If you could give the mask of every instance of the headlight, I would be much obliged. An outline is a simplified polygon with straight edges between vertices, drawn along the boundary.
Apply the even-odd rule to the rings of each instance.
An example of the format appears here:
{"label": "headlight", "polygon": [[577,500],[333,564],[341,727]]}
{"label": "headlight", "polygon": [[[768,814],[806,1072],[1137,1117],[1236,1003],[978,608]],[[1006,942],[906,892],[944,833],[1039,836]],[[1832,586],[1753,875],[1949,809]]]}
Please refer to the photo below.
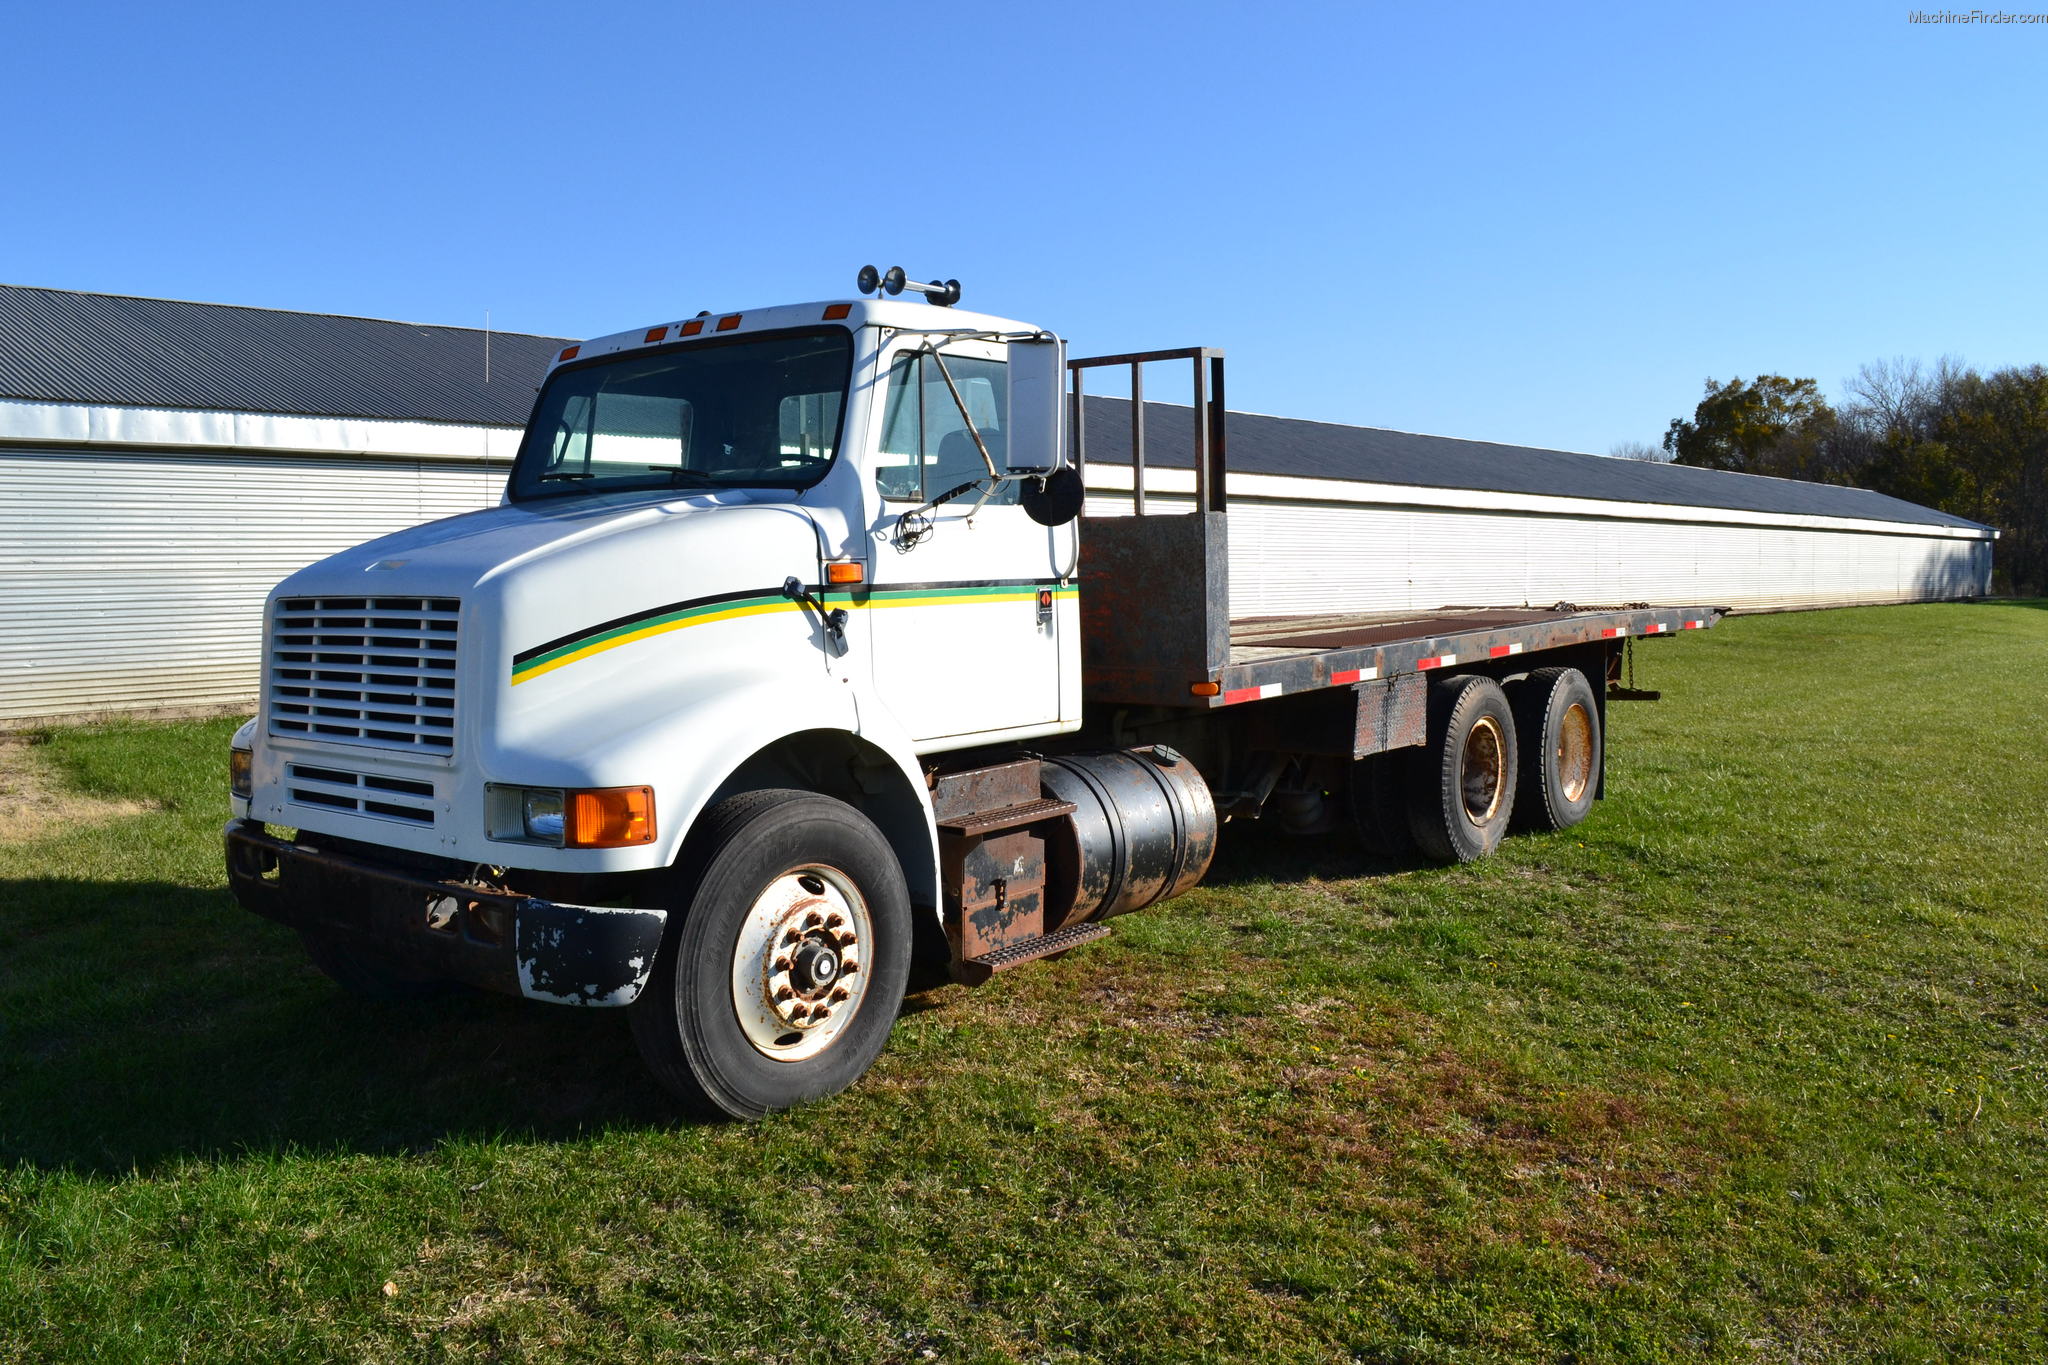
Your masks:
{"label": "headlight", "polygon": [[522,831],[527,838],[560,846],[564,841],[565,823],[564,793],[558,790],[528,789],[522,792]]}
{"label": "headlight", "polygon": [[487,789],[487,826],[490,839],[573,848],[607,848],[654,843],[656,830],[652,788],[643,786],[589,789],[524,788],[492,784]]}

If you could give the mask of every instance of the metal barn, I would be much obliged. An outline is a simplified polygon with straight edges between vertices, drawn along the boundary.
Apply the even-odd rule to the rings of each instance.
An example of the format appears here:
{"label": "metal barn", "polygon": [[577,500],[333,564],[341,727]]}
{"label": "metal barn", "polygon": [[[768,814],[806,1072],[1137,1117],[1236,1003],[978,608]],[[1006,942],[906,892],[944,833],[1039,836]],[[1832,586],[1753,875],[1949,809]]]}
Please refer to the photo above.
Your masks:
{"label": "metal barn", "polygon": [[539,376],[562,341],[514,334],[490,335],[490,382],[485,382],[486,334],[480,330],[0,285],[0,724],[39,717],[225,705],[256,695],[261,608],[270,587],[301,566],[372,536],[495,503]]}
{"label": "metal barn", "polygon": [[[1974,598],[1989,592],[1994,529],[1866,490],[1557,451],[1232,412],[1226,426],[1231,614],[1236,618],[1344,611],[1424,611],[1442,607],[1708,603],[1752,611]],[[1087,515],[1112,516],[1132,513],[1132,411],[1125,399],[1085,398]],[[1188,511],[1195,491],[1193,409],[1147,401],[1143,416],[1146,511]]]}
{"label": "metal barn", "polygon": [[[231,705],[256,694],[261,606],[271,586],[301,566],[378,534],[495,503],[539,376],[566,339],[252,308],[0,286],[0,723],[105,712]],[[1992,530],[1928,509],[1857,490],[1233,412],[1227,419],[1232,616],[1423,610],[1446,606],[1703,602],[1766,609],[1974,597],[1988,590]],[[1086,399],[1089,514],[1130,512],[1130,403]],[[1186,508],[1193,489],[1192,409],[1146,403],[1149,511]]]}

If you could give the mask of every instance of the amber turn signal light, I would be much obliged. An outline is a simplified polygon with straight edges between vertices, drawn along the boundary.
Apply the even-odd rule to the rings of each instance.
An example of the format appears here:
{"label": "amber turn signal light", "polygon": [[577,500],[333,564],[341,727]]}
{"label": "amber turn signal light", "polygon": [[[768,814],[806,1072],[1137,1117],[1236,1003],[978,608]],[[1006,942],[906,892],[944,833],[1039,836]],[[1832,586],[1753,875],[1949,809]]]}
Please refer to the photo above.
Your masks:
{"label": "amber turn signal light", "polygon": [[654,842],[656,832],[653,794],[650,786],[568,791],[564,841],[566,847],[603,848],[639,845]]}
{"label": "amber turn signal light", "polygon": [[825,578],[828,585],[852,585],[864,582],[865,576],[864,564],[858,561],[836,561],[825,564]]}
{"label": "amber turn signal light", "polygon": [[1191,695],[1199,697],[1214,697],[1220,695],[1221,690],[1220,683],[1213,681],[1191,683],[1189,690]]}

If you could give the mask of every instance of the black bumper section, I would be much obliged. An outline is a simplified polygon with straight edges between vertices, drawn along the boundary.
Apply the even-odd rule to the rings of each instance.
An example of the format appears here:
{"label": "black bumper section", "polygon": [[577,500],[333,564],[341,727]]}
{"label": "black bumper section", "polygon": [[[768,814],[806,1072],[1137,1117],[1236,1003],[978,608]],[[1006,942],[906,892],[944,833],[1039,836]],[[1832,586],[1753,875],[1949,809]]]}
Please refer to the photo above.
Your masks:
{"label": "black bumper section", "polygon": [[288,926],[344,936],[371,950],[453,980],[546,1002],[592,1006],[623,1006],[635,1001],[650,975],[666,923],[667,911],[570,905],[417,877],[380,864],[274,838],[256,822],[234,821],[224,831],[230,889],[245,909]]}

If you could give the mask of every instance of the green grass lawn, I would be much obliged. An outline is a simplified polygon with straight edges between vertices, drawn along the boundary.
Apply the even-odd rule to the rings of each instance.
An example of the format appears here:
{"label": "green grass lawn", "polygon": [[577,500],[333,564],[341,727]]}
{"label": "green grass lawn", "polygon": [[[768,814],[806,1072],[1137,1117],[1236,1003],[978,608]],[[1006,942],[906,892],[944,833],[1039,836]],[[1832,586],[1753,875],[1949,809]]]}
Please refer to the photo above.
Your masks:
{"label": "green grass lawn", "polygon": [[0,854],[0,1360],[690,1360],[2037,1361],[2048,1358],[2048,1003],[2048,609],[1995,603],[1753,617],[1638,650],[1638,670],[1665,701],[1614,708],[1609,798],[1578,831],[1512,839],[1491,862],[1455,870],[1373,864],[1340,838],[1297,842],[1233,825],[1209,885],[1061,961],[913,999],[876,1071],[840,1099],[752,1127],[696,1127],[677,1120],[641,1073],[622,1018],[473,995],[392,1007],[347,999],[308,966],[291,936],[232,905],[218,865],[227,723],[57,731],[40,751],[79,790],[163,807]]}

